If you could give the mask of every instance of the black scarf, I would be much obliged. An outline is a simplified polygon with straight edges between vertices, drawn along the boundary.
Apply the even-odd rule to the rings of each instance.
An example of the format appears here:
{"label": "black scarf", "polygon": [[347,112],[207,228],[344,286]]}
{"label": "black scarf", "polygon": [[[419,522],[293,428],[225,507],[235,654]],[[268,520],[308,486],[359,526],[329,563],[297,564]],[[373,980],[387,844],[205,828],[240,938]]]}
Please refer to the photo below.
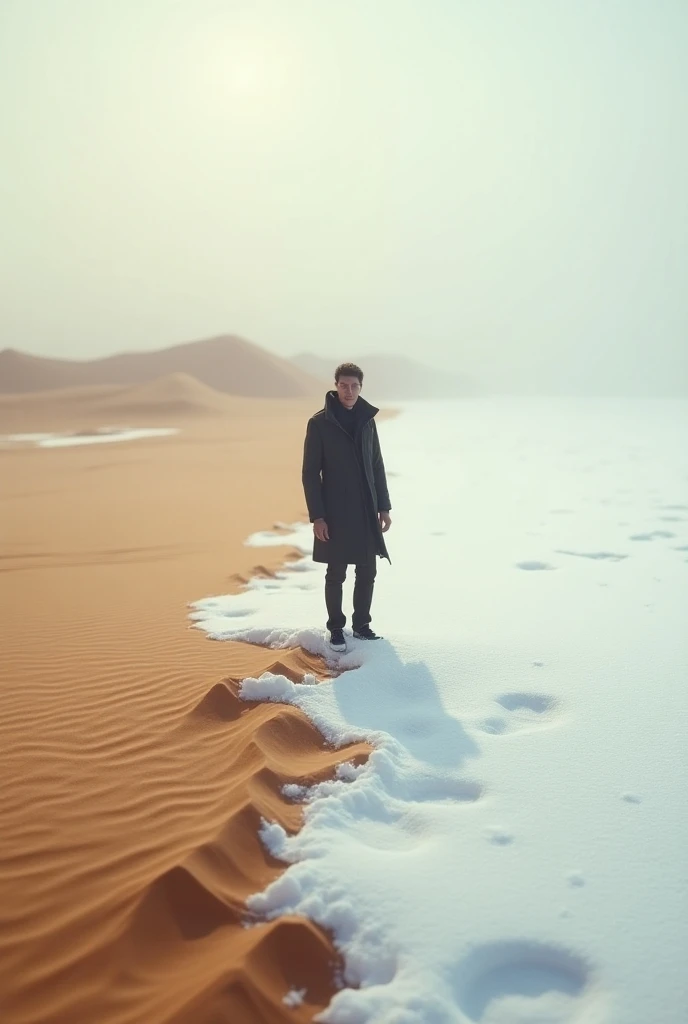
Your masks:
{"label": "black scarf", "polygon": [[359,409],[359,401],[357,400],[352,409],[347,409],[337,397],[332,405],[335,416],[340,424],[353,439],[355,439],[356,432],[361,419],[360,413],[362,409],[362,405]]}

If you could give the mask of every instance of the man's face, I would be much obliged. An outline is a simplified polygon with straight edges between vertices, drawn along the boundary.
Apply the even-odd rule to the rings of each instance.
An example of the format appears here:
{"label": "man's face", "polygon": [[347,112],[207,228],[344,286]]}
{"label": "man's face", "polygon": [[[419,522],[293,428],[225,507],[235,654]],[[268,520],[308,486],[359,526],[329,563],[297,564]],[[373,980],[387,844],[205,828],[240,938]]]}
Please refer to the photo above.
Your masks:
{"label": "man's face", "polygon": [[340,401],[346,408],[351,409],[355,404],[359,396],[361,388],[361,384],[356,376],[340,376],[339,380],[336,384],[337,393]]}

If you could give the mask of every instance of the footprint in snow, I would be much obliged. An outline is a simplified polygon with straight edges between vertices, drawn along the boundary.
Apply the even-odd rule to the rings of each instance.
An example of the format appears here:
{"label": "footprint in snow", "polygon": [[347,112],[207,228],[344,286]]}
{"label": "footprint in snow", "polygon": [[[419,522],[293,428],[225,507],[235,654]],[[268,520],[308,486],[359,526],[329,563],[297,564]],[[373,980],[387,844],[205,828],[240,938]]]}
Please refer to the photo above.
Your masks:
{"label": "footprint in snow", "polygon": [[501,846],[511,845],[514,841],[514,836],[509,832],[500,826],[490,826],[484,829],[484,834],[486,838],[492,845]]}
{"label": "footprint in snow", "polygon": [[532,1024],[537,1021],[549,1024],[572,1024],[589,1020],[601,1021],[603,994],[596,982],[590,962],[573,951],[549,943],[524,939],[497,941],[473,948],[453,972],[452,983],[459,1008],[469,1024]]}
{"label": "footprint in snow", "polygon": [[502,694],[496,701],[509,711],[519,711],[526,710],[540,715],[550,711],[555,707],[557,702],[554,698],[544,694],[521,692]]}
{"label": "footprint in snow", "polygon": [[618,562],[628,557],[628,555],[603,551],[591,552],[585,552],[562,549],[557,549],[557,553],[572,556],[580,557],[595,560],[609,560]]}
{"label": "footprint in snow", "polygon": [[506,714],[488,716],[478,723],[478,728],[484,733],[498,735],[516,732],[529,731],[534,727],[538,728],[555,722],[558,703],[556,699],[546,694],[529,692],[514,692],[500,695],[496,700]]}
{"label": "footprint in snow", "polygon": [[664,530],[657,530],[649,532],[631,535],[629,539],[632,541],[651,541],[654,539],[670,539],[676,536],[674,533]]}
{"label": "footprint in snow", "polygon": [[509,726],[507,720],[496,716],[492,716],[485,719],[480,723],[479,728],[483,731],[489,734],[500,735],[508,731]]}

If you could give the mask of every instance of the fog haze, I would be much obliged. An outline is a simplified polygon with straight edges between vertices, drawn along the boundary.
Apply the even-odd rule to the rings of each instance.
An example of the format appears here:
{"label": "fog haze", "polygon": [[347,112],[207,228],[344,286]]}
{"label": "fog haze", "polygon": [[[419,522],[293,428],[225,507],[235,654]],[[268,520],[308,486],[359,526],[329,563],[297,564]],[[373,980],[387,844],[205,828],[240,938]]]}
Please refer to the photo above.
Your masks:
{"label": "fog haze", "polygon": [[223,332],[237,333],[285,357],[308,351],[336,362],[363,353],[392,352],[477,378],[487,389],[561,393],[686,394],[687,355],[688,5],[681,0],[379,0],[368,2],[169,0],[5,0],[0,7],[0,117],[2,122],[0,284],[0,345],[54,357],[91,358],[123,350],[151,349]]}

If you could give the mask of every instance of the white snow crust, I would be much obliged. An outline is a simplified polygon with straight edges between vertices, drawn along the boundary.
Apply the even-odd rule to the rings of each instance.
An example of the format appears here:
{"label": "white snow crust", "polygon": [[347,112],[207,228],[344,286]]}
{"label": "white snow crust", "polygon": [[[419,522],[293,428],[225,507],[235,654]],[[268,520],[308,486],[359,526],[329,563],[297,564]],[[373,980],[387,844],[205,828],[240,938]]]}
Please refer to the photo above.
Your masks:
{"label": "white snow crust", "polygon": [[31,445],[44,448],[65,447],[108,443],[160,436],[165,436],[178,432],[178,428],[130,428],[104,427],[88,433],[29,433],[5,435],[0,436],[0,444],[5,447],[11,447]]}
{"label": "white snow crust", "polygon": [[355,767],[344,759],[334,780],[310,788],[286,786],[285,796],[305,803],[305,827],[292,838],[276,823],[264,823],[262,841],[290,866],[266,891],[251,896],[249,908],[269,918],[295,912],[331,931],[346,960],[345,984],[319,1019],[332,1024],[677,1024],[686,1020],[688,957],[686,711],[688,592],[688,406],[682,401],[477,399],[461,402],[406,403],[400,416],[379,425],[393,505],[389,547],[394,564],[379,563],[372,624],[386,639],[371,644],[348,637],[348,651],[338,656],[326,646],[322,567],[312,564],[310,525],[254,535],[247,543],[298,546],[304,555],[270,580],[254,579],[240,595],[208,597],[193,604],[192,619],[213,638],[241,639],[278,648],[296,645],[323,656],[340,675],[326,683],[307,676],[299,686],[279,674],[243,681],[244,698],[288,702],[301,709],[336,747],[366,737],[376,748],[366,765]]}

